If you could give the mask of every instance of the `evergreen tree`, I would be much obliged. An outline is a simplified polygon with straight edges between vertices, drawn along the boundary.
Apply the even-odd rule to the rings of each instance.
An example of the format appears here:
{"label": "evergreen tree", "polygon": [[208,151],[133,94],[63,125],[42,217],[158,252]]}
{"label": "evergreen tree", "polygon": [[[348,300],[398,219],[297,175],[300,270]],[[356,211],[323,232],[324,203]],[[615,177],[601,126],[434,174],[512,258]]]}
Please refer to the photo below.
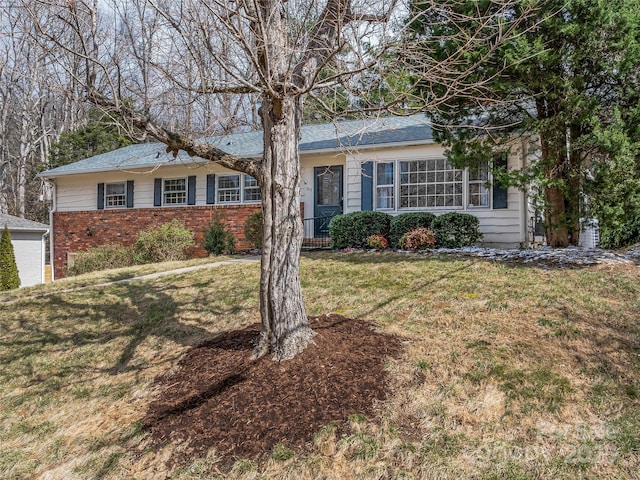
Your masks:
{"label": "evergreen tree", "polygon": [[[473,166],[476,162],[489,160],[496,147],[506,149],[525,138],[535,139],[539,147],[539,156],[527,169],[507,175],[496,175],[513,185],[526,186],[534,179],[541,185],[541,199],[544,207],[547,241],[551,246],[560,247],[578,243],[585,172],[601,159],[607,158],[610,163],[620,153],[610,149],[617,144],[610,139],[616,134],[614,112],[627,110],[637,104],[640,27],[640,0],[549,0],[539,2],[537,11],[520,30],[513,40],[496,46],[488,42],[468,55],[468,64],[458,66],[461,70],[489,52],[491,61],[475,69],[474,77],[483,88],[477,95],[472,91],[461,92],[433,115],[437,139],[449,146],[449,157],[457,166]],[[442,38],[441,45],[430,52],[436,59],[446,59],[462,46],[451,34],[462,26],[471,32],[481,27],[476,20],[478,11],[491,13],[495,23],[502,22],[532,2],[523,0],[514,9],[504,10],[500,1],[480,1],[444,0],[441,9],[430,12],[430,22],[421,21],[411,25],[416,36]],[[423,95],[445,95],[448,88],[446,77],[440,84],[423,87]],[[454,24],[446,18],[466,18]],[[413,9],[420,9],[420,1],[415,1]],[[599,167],[608,168],[605,162]]]}
{"label": "evergreen tree", "polygon": [[20,281],[10,234],[6,224],[5,226],[0,239],[0,292],[20,287]]}
{"label": "evergreen tree", "polygon": [[640,101],[638,107],[616,112],[616,120],[603,131],[597,130],[594,134],[606,148],[607,154],[597,157],[593,163],[593,175],[589,177],[585,185],[585,189],[588,196],[587,208],[589,217],[598,218],[600,230],[600,245],[605,248],[618,248],[640,242]]}
{"label": "evergreen tree", "polygon": [[89,115],[89,123],[84,127],[76,130],[63,133],[57,142],[52,143],[49,155],[49,164],[46,168],[54,168],[130,145],[134,142],[114,123],[95,112]]}

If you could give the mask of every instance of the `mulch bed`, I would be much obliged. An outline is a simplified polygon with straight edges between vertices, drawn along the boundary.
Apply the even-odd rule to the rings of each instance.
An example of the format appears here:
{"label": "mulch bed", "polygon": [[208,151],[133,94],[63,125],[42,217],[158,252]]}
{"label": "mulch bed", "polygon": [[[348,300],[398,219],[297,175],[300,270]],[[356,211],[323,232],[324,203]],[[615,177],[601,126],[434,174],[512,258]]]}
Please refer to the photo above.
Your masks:
{"label": "mulch bed", "polygon": [[224,459],[223,464],[229,466],[235,458],[255,458],[270,452],[277,443],[293,448],[302,448],[322,426],[332,423],[336,426],[339,434],[345,431],[348,416],[357,413],[370,417],[375,415],[374,402],[385,398],[386,377],[384,367],[385,359],[399,356],[402,350],[399,338],[376,332],[368,322],[334,315],[311,318],[311,325],[317,334],[312,345],[292,360],[278,363],[266,357],[253,362],[250,357],[259,329],[258,324],[242,330],[225,333],[193,349],[184,356],[176,373],[156,380],[162,391],[159,399],[153,403],[143,421],[154,449],[170,443],[181,444],[171,461],[175,464],[189,464],[193,459],[204,455],[212,446]]}

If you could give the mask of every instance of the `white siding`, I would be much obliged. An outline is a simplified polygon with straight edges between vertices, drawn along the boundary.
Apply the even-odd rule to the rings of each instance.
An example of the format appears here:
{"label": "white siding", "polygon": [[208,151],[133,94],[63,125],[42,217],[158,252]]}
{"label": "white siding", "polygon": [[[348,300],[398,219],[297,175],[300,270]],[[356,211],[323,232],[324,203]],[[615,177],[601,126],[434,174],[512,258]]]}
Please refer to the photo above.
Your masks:
{"label": "white siding", "polygon": [[130,180],[134,180],[134,208],[152,208],[154,197],[154,178],[172,178],[196,176],[196,205],[206,205],[206,175],[212,173],[234,173],[214,164],[193,164],[191,165],[180,165],[165,167],[152,171],[107,172],[98,174],[81,174],[59,177],[55,179],[56,187],[56,211],[62,212],[92,210],[97,210],[97,183],[125,182]]}
{"label": "white siding", "polygon": [[21,287],[36,285],[42,283],[43,279],[43,267],[44,263],[43,254],[43,233],[35,232],[10,231],[16,262],[21,283]]}
{"label": "white siding", "polygon": [[[475,215],[480,221],[480,230],[483,234],[483,243],[488,246],[505,246],[513,247],[526,242],[526,218],[523,218],[525,195],[516,188],[509,188],[508,193],[508,209],[496,209],[467,207],[453,210],[443,209],[435,209],[429,210],[438,215],[451,211],[463,212]],[[422,146],[388,149],[362,153],[347,157],[347,199],[345,209],[345,213],[361,210],[361,203],[362,163],[369,161],[388,161],[402,159],[408,160],[415,159],[444,157],[444,148],[439,145],[434,144]],[[509,156],[508,163],[509,168],[520,168],[522,164],[521,153],[517,151]],[[391,214],[401,213],[406,210],[402,210]]]}
{"label": "white siding", "polygon": [[[153,208],[154,178],[172,178],[196,175],[196,205],[206,205],[206,175],[210,173],[231,173],[231,171],[214,164],[181,164],[173,166],[164,166],[154,171],[143,171],[109,172],[97,174],[81,174],[56,178],[56,211],[97,210],[97,183],[134,181],[134,208]],[[327,154],[303,154],[301,161],[301,200],[304,204],[305,218],[312,218],[314,214],[314,167],[319,166],[342,165],[344,169],[344,212],[348,213],[361,210],[361,197],[362,163],[368,161],[386,161],[402,159],[440,158],[444,157],[444,147],[434,144],[420,146],[388,148],[347,153]],[[474,214],[479,218],[485,244],[500,246],[515,246],[526,241],[527,216],[528,212],[525,195],[517,189],[511,188],[508,192],[508,209],[465,208],[455,210]],[[509,168],[521,168],[523,160],[519,150],[514,149],[515,153],[510,156],[508,162]],[[448,210],[434,209],[432,213],[441,214]]]}

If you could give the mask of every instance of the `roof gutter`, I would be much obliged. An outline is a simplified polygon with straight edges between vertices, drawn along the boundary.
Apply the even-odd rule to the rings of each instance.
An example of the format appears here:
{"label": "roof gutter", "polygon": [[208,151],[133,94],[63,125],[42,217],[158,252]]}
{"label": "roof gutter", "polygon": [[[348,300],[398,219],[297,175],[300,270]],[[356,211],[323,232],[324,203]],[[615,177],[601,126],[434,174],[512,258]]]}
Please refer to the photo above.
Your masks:
{"label": "roof gutter", "polygon": [[49,226],[48,228],[23,227],[9,227],[8,225],[8,229],[12,232],[38,233],[47,234],[50,230]]}
{"label": "roof gutter", "polygon": [[[436,143],[431,139],[418,141],[397,142],[380,144],[370,144],[352,147],[348,146],[344,146],[340,149],[332,148],[324,148],[307,150],[303,149],[299,150],[301,156],[306,155],[314,155],[332,153],[338,153],[360,151],[366,151],[374,149],[386,149],[428,145]],[[150,164],[128,165],[124,168],[89,169],[69,171],[51,174],[47,174],[47,171],[37,174],[37,177],[48,179],[72,175],[100,173],[149,168]],[[175,163],[162,163],[155,165],[158,167],[176,165]],[[209,163],[209,161],[203,159],[199,161],[195,159],[191,163]],[[253,157],[257,160],[260,157]]]}

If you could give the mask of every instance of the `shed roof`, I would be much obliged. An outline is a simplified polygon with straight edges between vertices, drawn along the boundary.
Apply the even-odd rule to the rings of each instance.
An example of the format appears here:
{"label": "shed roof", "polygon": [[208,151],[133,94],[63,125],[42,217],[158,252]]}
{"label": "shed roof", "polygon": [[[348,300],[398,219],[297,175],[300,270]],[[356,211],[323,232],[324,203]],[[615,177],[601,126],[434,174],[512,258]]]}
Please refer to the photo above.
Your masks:
{"label": "shed roof", "polygon": [[0,213],[0,229],[4,229],[5,224],[10,231],[26,231],[45,232],[49,231],[49,226],[41,223],[10,215],[6,214]]}
{"label": "shed roof", "polygon": [[[301,153],[322,152],[333,152],[343,150],[356,150],[401,144],[406,145],[415,145],[433,142],[432,128],[424,115],[405,116],[345,121],[302,126],[299,147]],[[66,175],[140,168],[152,168],[184,161],[192,162],[205,161],[201,159],[190,159],[185,152],[179,152],[177,159],[165,152],[165,145],[160,143],[146,143],[129,146],[46,171],[39,175],[43,177],[54,177]],[[262,130],[207,138],[203,140],[209,144],[213,145],[228,153],[242,157],[258,158],[262,155],[263,145]]]}

